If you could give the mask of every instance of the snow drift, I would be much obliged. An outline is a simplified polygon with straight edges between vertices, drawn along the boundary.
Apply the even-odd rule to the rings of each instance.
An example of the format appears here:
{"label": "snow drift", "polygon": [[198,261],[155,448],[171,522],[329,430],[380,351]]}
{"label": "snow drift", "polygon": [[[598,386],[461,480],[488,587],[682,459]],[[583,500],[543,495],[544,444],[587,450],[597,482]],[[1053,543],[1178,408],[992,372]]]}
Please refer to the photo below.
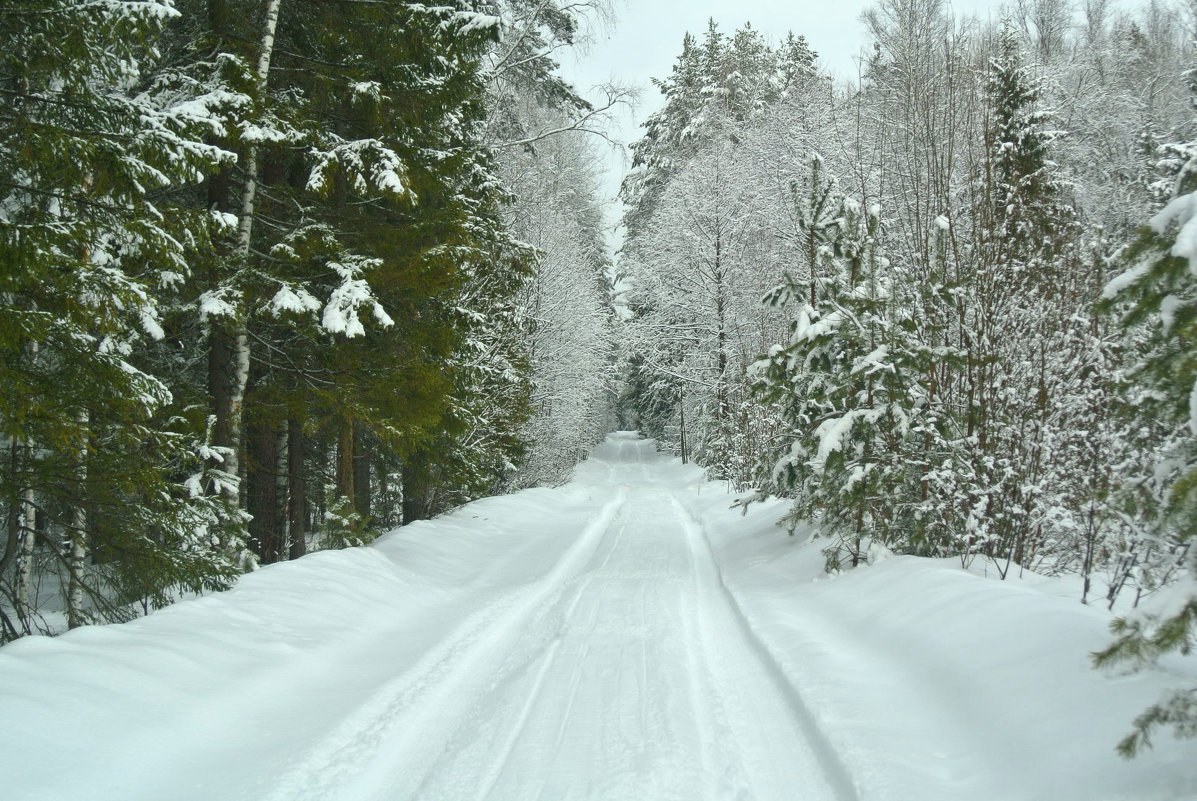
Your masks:
{"label": "snow drift", "polygon": [[698,470],[656,453],[650,441],[612,434],[565,487],[479,501],[443,518],[398,529],[368,548],[315,554],[250,574],[229,592],[179,604],[132,623],[24,639],[0,649],[0,770],[7,799],[176,799],[421,798],[864,799],[982,801],[990,799],[1189,799],[1197,797],[1191,744],[1163,739],[1136,761],[1122,761],[1112,750],[1136,713],[1168,688],[1197,683],[1195,661],[1174,659],[1155,671],[1115,677],[1091,671],[1087,655],[1107,643],[1108,614],[1054,593],[1050,581],[996,581],[947,563],[899,556],[834,578],[823,575],[819,543],[776,529],[780,503],[756,504],[742,517],[720,485],[703,482]]}

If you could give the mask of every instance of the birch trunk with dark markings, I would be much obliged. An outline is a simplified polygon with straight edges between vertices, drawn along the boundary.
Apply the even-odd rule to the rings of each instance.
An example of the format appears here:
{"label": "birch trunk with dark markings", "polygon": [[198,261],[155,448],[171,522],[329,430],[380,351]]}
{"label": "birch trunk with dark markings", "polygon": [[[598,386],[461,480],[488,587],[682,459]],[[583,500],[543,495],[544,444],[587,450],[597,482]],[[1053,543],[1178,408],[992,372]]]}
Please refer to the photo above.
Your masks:
{"label": "birch trunk with dark markings", "polygon": [[[209,388],[216,417],[213,445],[229,449],[223,468],[231,475],[241,476],[242,416],[245,389],[248,379],[250,356],[246,323],[246,311],[243,302],[224,327],[213,322],[210,335]],[[258,154],[256,144],[249,142],[242,155],[242,167],[245,178],[240,200],[237,238],[230,267],[235,271],[242,269],[249,261],[257,184]],[[255,73],[256,89],[260,95],[265,92],[281,4],[281,0],[268,0]],[[220,24],[227,9],[220,2],[209,6],[210,21]],[[240,500],[227,488],[228,499],[239,504]],[[209,186],[210,192],[220,187],[215,183]]]}
{"label": "birch trunk with dark markings", "polygon": [[83,574],[88,553],[87,517],[86,504],[88,473],[88,446],[89,416],[86,411],[79,414],[80,442],[76,457],[75,477],[77,492],[71,511],[68,565],[69,575],[67,601],[68,627],[72,629],[84,624],[83,607]]}

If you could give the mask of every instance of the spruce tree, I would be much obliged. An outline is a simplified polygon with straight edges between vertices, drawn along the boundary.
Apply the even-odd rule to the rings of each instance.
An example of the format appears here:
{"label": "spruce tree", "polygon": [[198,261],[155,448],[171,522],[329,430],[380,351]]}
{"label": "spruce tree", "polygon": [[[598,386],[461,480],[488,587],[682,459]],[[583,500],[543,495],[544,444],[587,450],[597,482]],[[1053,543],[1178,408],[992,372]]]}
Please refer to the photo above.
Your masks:
{"label": "spruce tree", "polygon": [[173,207],[163,196],[169,189],[197,182],[233,157],[202,140],[215,123],[205,112],[205,96],[165,97],[144,89],[161,29],[177,14],[169,4],[144,0],[98,4],[40,0],[0,10],[0,80],[8,97],[0,114],[0,163],[6,176],[0,225],[4,314],[0,331],[0,378],[7,388],[0,406],[7,467],[0,481],[10,523],[1,574],[20,620],[5,620],[5,637],[31,630],[34,611],[27,590],[36,528],[63,575],[69,624],[127,616],[129,602],[163,603],[178,586],[195,590],[225,585],[235,570],[237,518],[195,489],[204,472],[196,460],[209,451],[196,432],[168,413],[173,395],[163,382],[143,369],[144,343],[164,337],[160,299],[190,275],[192,256],[207,245],[205,217]]}
{"label": "spruce tree", "polygon": [[[1136,482],[1142,495],[1159,499],[1142,510],[1152,514],[1150,537],[1162,545],[1172,564],[1180,563],[1181,577],[1142,606],[1113,623],[1114,642],[1094,656],[1096,665],[1128,664],[1134,667],[1147,666],[1167,652],[1191,653],[1197,630],[1197,552],[1192,541],[1197,525],[1197,247],[1197,159],[1190,157],[1175,174],[1171,201],[1144,226],[1121,260],[1126,270],[1104,288],[1105,307],[1120,310],[1123,328],[1142,339],[1129,376],[1141,390],[1131,411],[1161,438],[1154,444],[1159,455],[1153,470]],[[1132,732],[1119,743],[1118,751],[1128,758],[1151,744],[1151,736],[1163,726],[1182,738],[1197,736],[1197,688],[1170,692],[1136,718]],[[1171,151],[1193,153],[1195,142]]]}
{"label": "spruce tree", "polygon": [[922,354],[910,344],[906,300],[896,295],[888,261],[881,253],[882,221],[878,204],[867,208],[843,195],[824,169],[821,156],[811,156],[808,182],[792,186],[802,265],[768,299],[773,305],[797,305],[789,343],[772,347],[766,359],[756,364],[757,388],[766,400],[780,404],[789,442],[773,469],[773,487],[797,499],[785,520],[791,530],[800,520],[818,521],[822,532],[836,541],[826,550],[829,570],[856,565],[866,558],[870,542],[898,550],[927,553],[929,549],[917,505],[917,458],[912,452],[912,439],[920,431],[932,432],[927,400],[914,379],[924,367]]}
{"label": "spruce tree", "polygon": [[[325,298],[316,348],[308,350],[331,380],[299,388],[310,395],[314,430],[336,443],[328,508],[337,508],[338,530],[355,531],[368,524],[373,485],[403,476],[408,516],[429,514],[481,490],[459,460],[505,463],[518,457],[519,445],[475,436],[484,407],[506,396],[501,414],[511,413],[518,429],[525,364],[514,354],[510,369],[478,363],[513,346],[502,321],[524,278],[526,255],[509,240],[499,216],[501,198],[492,157],[484,148],[487,87],[482,62],[495,40],[498,21],[466,3],[433,8],[399,2],[343,8],[325,3],[299,3],[292,23],[282,25],[279,90],[302,97],[312,156],[280,150],[279,160],[295,162],[306,179],[297,193],[280,179],[277,191],[306,210],[272,254],[291,264],[316,297]],[[382,474],[397,467],[383,452],[394,453],[403,464],[396,476]],[[464,457],[457,445],[485,452]],[[497,419],[495,431],[510,430]]]}

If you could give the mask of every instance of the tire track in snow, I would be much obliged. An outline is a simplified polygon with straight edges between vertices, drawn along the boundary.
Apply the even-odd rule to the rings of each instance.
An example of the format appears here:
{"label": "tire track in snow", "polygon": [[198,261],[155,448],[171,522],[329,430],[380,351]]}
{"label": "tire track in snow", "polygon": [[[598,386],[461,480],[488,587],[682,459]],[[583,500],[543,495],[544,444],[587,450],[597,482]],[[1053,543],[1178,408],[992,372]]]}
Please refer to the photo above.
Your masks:
{"label": "tire track in snow", "polygon": [[[581,718],[601,727],[594,715],[595,671],[610,668],[609,655],[598,643],[594,655],[585,634],[602,622],[607,594],[602,585],[624,573],[611,560],[621,549],[634,515],[630,501],[621,514],[621,524],[609,526],[592,552],[587,565],[535,614],[526,620],[520,638],[507,649],[506,659],[489,666],[497,680],[488,688],[446,743],[442,757],[426,768],[424,781],[414,794],[386,797],[438,801],[465,799],[511,798],[520,801],[561,801],[563,789],[546,787],[553,779],[536,771],[581,764],[561,753],[570,732],[576,738],[575,706],[581,706]],[[565,789],[569,798],[591,797],[591,789],[583,782]],[[537,753],[531,774],[527,759],[529,748]],[[607,491],[627,495],[628,486],[611,487]],[[618,717],[614,708],[606,708],[608,722]],[[600,736],[593,744],[601,750],[604,744]],[[520,789],[511,795],[513,783]]]}
{"label": "tire track in snow", "polygon": [[[498,758],[493,761],[485,778],[480,784],[483,789],[477,796],[478,801],[485,801],[495,788],[501,778],[507,763],[527,727],[534,707],[539,699],[547,677],[556,663],[562,640],[559,634],[554,638],[541,659],[534,681],[520,710],[517,721],[506,738]],[[576,610],[591,580],[588,576],[576,590],[575,595],[561,619],[569,620]]]}
{"label": "tire track in snow", "polygon": [[[682,528],[670,506],[668,493],[651,485],[632,492],[623,525],[609,529],[586,569],[563,596],[531,621],[505,664],[492,666],[501,679],[460,728],[416,795],[395,797],[445,801],[449,799],[569,800],[744,801],[753,796],[726,725],[718,716],[716,691],[699,644],[694,568]],[[770,801],[791,801],[794,782],[770,796]]]}
{"label": "tire track in snow", "polygon": [[647,799],[654,801],[855,801],[858,797],[846,769],[822,751],[827,747],[811,731],[747,637],[727,601],[709,552],[704,559],[696,525],[681,512],[671,486],[650,481],[630,493],[623,525],[609,529],[585,569],[567,590],[527,623],[521,641],[509,650],[507,662],[490,666],[498,680],[462,722],[414,795],[396,789],[391,798],[433,801],[498,799],[560,801]]}
{"label": "tire track in snow", "polygon": [[[412,668],[383,685],[297,763],[298,772],[271,796],[272,801],[341,799],[402,801],[507,798],[634,798],[636,787],[644,799],[858,801],[852,778],[797,693],[754,634],[723,583],[702,527],[682,506],[679,486],[654,481],[639,450],[622,443],[599,498],[616,494],[541,580],[505,595],[487,609],[468,617]],[[572,770],[548,772],[553,765],[574,765],[585,749],[608,770],[597,784],[570,784]],[[623,624],[632,639],[625,646],[607,639]],[[642,620],[651,621],[659,639],[643,640]],[[613,766],[630,759],[626,774]],[[673,636],[661,621],[673,620]]]}
{"label": "tire track in snow", "polygon": [[[739,695],[738,702],[743,705],[749,698],[735,689],[740,685],[731,674],[735,669],[722,654],[736,651],[735,646],[742,643],[744,650],[761,670],[779,697],[792,713],[792,719],[803,741],[798,747],[805,745],[837,801],[859,801],[860,795],[852,773],[820,726],[798,689],[789,680],[773,656],[755,632],[736,599],[725,584],[703,526],[673,493],[669,499],[684,531],[696,572],[696,595],[700,600],[699,621],[709,669],[712,675],[723,680],[723,688],[731,695]],[[742,729],[736,733],[737,739],[749,733]],[[759,701],[763,693],[757,692],[754,700]],[[711,592],[702,591],[705,585]]]}
{"label": "tire track in snow", "polygon": [[341,724],[287,771],[286,778],[268,797],[268,801],[325,801],[338,798],[358,800],[382,794],[389,799],[408,798],[420,782],[418,778],[401,782],[412,785],[406,793],[394,786],[383,788],[379,783],[393,777],[394,765],[427,766],[434,763],[444,741],[452,733],[458,716],[468,711],[471,698],[485,690],[485,682],[492,676],[486,667],[499,661],[515,631],[548,599],[583,569],[626,502],[627,490],[621,487],[546,576],[533,585],[505,594],[500,602],[469,618],[409,670],[384,685],[362,702]]}

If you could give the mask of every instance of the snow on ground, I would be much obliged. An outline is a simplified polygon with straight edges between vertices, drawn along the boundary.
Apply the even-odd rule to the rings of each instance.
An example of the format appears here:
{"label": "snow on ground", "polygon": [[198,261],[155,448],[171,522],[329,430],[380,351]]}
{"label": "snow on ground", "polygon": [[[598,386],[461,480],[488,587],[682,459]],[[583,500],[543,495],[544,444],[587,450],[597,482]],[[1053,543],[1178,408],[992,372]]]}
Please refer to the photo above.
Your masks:
{"label": "snow on ground", "polygon": [[997,801],[1197,798],[1193,745],[1160,737],[1155,750],[1127,763],[1111,750],[1136,713],[1168,687],[1197,684],[1197,664],[1176,659],[1158,672],[1111,677],[1090,670],[1087,655],[1107,642],[1108,614],[1025,582],[996,582],[945,562],[898,557],[833,578],[822,575],[820,544],[787,537],[773,525],[783,508],[776,502],[754,505],[743,518],[720,486],[703,482],[699,470],[655,453],[652,443],[621,432],[600,445],[568,486],[479,501],[438,520],[398,529],[368,548],[316,554],[251,574],[229,592],[179,604],[130,624],[76,630],[58,638],[27,638],[0,649],[0,775],[5,799],[177,800],[458,799],[781,800]]}

